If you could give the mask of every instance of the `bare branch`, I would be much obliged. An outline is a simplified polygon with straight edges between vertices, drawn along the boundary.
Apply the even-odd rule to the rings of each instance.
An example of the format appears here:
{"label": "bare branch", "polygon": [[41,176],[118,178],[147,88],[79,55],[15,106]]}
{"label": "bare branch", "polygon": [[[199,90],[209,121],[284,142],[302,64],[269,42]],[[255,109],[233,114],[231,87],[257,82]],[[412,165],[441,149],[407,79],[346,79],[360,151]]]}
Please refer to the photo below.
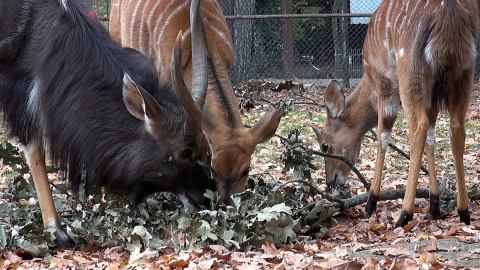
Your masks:
{"label": "bare branch", "polygon": [[[391,143],[389,143],[388,146],[392,148],[395,151],[399,153],[404,157],[409,160],[410,160],[410,156],[407,154],[402,150],[393,144]],[[377,134],[372,130],[369,131],[373,134],[373,136],[365,135],[366,137],[371,139],[375,141],[378,139]],[[421,169],[422,171],[428,175],[429,173],[429,172],[422,164]]]}
{"label": "bare branch", "polygon": [[325,153],[319,151],[313,150],[310,149],[310,150],[313,154],[325,157],[338,159],[341,160],[347,164],[357,176],[359,179],[363,184],[368,191],[370,189],[370,185],[365,178],[360,172],[346,157],[342,156]]}

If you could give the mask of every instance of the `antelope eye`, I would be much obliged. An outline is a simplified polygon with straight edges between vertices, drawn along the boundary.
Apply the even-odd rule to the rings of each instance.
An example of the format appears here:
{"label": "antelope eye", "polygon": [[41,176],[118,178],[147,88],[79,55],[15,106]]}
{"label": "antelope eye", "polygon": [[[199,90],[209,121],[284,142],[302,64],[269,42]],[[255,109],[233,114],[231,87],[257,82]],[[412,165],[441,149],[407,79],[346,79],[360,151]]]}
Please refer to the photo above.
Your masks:
{"label": "antelope eye", "polygon": [[242,174],[241,178],[242,177],[248,176],[250,168],[251,167],[247,167]]}
{"label": "antelope eye", "polygon": [[328,150],[328,143],[326,142],[324,142],[321,146],[323,152],[326,153]]}
{"label": "antelope eye", "polygon": [[188,159],[192,157],[192,150],[190,149],[185,149],[180,153],[180,157],[183,159]]}

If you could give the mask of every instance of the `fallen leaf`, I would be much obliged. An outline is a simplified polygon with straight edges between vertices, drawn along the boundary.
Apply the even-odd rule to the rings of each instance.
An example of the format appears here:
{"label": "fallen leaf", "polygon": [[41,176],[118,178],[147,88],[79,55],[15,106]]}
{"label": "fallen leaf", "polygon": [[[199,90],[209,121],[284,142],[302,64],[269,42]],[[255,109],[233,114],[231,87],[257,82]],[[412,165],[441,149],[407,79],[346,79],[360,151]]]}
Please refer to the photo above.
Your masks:
{"label": "fallen leaf", "polygon": [[372,226],[367,228],[368,231],[372,231],[373,232],[381,230],[383,227],[384,226],[380,224],[376,224]]}
{"label": "fallen leaf", "polygon": [[428,252],[421,254],[419,258],[419,263],[421,264],[428,263],[432,263],[438,260],[438,256]]}
{"label": "fallen leaf", "polygon": [[390,270],[413,270],[420,269],[420,265],[414,260],[409,258],[395,258],[391,265]]}
{"label": "fallen leaf", "polygon": [[264,242],[266,243],[262,245],[262,249],[267,253],[274,255],[279,255],[280,253],[278,249],[276,248],[274,244],[270,243],[267,241],[268,242]]}
{"label": "fallen leaf", "polygon": [[433,251],[437,251],[438,247],[437,246],[437,242],[435,239],[431,241],[429,245],[419,246],[415,249],[420,253],[421,253]]}

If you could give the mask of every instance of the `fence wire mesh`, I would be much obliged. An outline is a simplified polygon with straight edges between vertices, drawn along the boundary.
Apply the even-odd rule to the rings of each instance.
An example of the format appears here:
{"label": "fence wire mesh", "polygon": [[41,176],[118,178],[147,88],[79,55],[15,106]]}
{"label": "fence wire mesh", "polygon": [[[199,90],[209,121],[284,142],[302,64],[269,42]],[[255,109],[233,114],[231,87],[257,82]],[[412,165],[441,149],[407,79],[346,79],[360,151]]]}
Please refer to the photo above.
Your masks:
{"label": "fence wire mesh", "polygon": [[[235,49],[235,64],[230,73],[233,82],[238,83],[254,79],[265,80],[296,80],[300,82],[316,85],[324,85],[334,78],[342,80],[345,86],[354,85],[362,75],[362,49],[371,13],[379,6],[382,0],[301,0],[297,1],[285,0],[218,0],[221,5],[230,27]],[[108,20],[110,0],[95,0],[94,5],[101,18]]]}

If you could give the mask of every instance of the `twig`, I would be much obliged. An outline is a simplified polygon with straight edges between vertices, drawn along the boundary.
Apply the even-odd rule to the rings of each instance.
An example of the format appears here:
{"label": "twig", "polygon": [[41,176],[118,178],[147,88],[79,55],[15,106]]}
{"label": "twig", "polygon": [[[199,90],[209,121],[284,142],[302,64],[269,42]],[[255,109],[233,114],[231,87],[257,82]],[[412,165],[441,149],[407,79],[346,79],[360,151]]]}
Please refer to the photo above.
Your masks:
{"label": "twig", "polygon": [[320,107],[325,107],[325,105],[323,104],[321,104],[311,98],[298,94],[294,92],[294,94],[308,100],[312,101],[314,104],[315,105],[319,106]]}
{"label": "twig", "polygon": [[274,105],[276,103],[274,102],[273,102],[262,97],[260,97],[259,100],[264,101],[271,105]]}
{"label": "twig", "polygon": [[[337,155],[334,155],[313,150],[309,149],[313,154],[325,157],[338,159],[341,160],[347,164],[357,176],[359,179],[363,184],[368,191],[370,189],[370,185],[365,178],[360,172],[346,157]],[[305,149],[308,149],[308,148],[301,146]]]}
{"label": "twig", "polygon": [[[326,153],[321,152],[314,150],[302,145],[303,146],[298,146],[305,150],[311,151],[312,154],[318,155],[320,156],[332,158],[339,159],[345,162],[352,170],[357,176],[359,179],[364,185],[367,190],[371,189],[370,188],[370,185],[362,174],[358,170],[346,157],[337,155],[333,155]],[[273,136],[275,136],[288,143],[289,139],[277,134],[276,134]]]}
{"label": "twig", "polygon": [[295,105],[312,105],[325,106],[323,105],[322,105],[316,102],[303,102],[297,101],[292,103]]}
{"label": "twig", "polygon": [[[402,150],[396,146],[391,143],[389,143],[388,146],[392,148],[394,150],[399,153],[407,159],[410,160],[410,156],[407,154]],[[374,140],[375,141],[376,141],[378,137],[375,131],[371,130],[370,131],[374,136],[374,137],[367,135],[365,135],[366,137]],[[421,169],[422,171],[428,175],[429,175],[429,172],[422,164]]]}

